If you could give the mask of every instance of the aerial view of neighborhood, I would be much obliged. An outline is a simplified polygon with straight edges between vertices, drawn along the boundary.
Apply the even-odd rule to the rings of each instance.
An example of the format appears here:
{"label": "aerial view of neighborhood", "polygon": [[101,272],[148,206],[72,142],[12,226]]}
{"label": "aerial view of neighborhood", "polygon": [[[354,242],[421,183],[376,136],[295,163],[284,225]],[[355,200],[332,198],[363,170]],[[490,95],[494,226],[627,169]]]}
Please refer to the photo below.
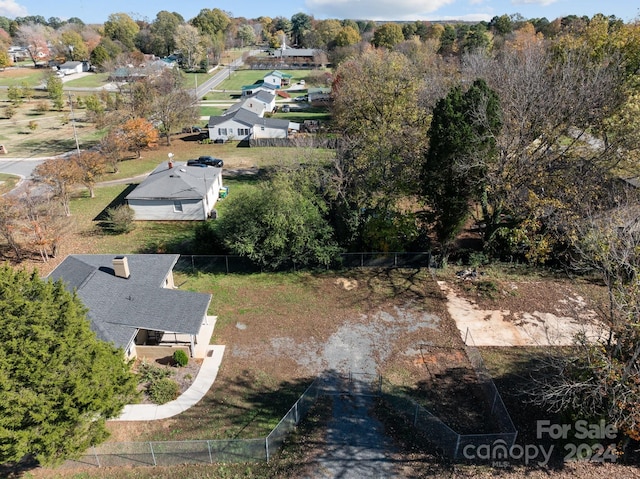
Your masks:
{"label": "aerial view of neighborhood", "polygon": [[7,16],[0,12],[0,477],[12,479],[238,478],[365,479],[371,478],[640,479],[640,22],[603,14],[528,17],[518,14],[493,15],[485,20],[373,20],[323,19],[310,14],[248,18],[217,8],[203,8],[193,17],[163,10],[146,17],[113,12],[100,24],[77,17]]}

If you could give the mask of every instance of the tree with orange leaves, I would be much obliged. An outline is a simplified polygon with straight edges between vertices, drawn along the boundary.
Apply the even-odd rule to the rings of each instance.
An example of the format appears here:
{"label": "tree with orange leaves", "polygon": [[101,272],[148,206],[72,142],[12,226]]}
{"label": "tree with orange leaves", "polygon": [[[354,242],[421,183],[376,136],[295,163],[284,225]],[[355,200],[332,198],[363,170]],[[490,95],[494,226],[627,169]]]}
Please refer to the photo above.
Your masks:
{"label": "tree with orange leaves", "polygon": [[126,143],[129,150],[135,152],[139,159],[141,156],[141,152],[143,149],[155,147],[158,141],[158,132],[151,122],[143,118],[138,117],[127,120],[120,128]]}

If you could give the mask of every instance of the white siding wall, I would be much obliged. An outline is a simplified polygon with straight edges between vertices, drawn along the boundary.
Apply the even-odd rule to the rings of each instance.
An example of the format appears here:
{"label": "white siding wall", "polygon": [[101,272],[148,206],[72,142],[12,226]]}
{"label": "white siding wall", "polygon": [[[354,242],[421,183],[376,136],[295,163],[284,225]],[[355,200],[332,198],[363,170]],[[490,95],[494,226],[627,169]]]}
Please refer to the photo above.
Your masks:
{"label": "white siding wall", "polygon": [[281,87],[281,78],[277,76],[273,75],[268,75],[263,78],[265,83],[269,83],[273,85],[277,85],[277,86]]}
{"label": "white siding wall", "polygon": [[128,201],[129,205],[135,212],[135,220],[204,220],[203,205],[201,200],[181,200],[182,212],[175,212],[174,200],[135,200],[133,199]]}
{"label": "white siding wall", "polygon": [[255,125],[253,129],[253,138],[257,139],[266,138],[287,138],[287,131],[283,129],[270,128],[266,126]]}
{"label": "white siding wall", "polygon": [[[209,137],[212,141],[219,138],[222,138],[226,140],[232,139],[236,140],[240,140],[244,139],[248,135],[241,135],[238,133],[238,129],[251,129],[248,125],[234,121],[235,120],[229,120],[218,125],[214,127],[209,127]],[[220,130],[223,130],[221,134]],[[223,131],[226,130],[226,133]]]}

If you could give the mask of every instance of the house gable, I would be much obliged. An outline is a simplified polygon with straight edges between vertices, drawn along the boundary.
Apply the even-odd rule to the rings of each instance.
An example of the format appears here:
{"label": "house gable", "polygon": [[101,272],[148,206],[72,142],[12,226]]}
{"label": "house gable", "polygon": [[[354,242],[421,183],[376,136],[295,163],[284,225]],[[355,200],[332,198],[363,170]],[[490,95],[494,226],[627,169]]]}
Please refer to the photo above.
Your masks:
{"label": "house gable", "polygon": [[66,288],[74,291],[88,309],[88,316],[92,329],[99,339],[113,344],[126,350],[135,338],[137,331],[141,329],[197,335],[205,317],[212,295],[165,288],[172,284],[172,270],[180,255],[139,255],[135,254],[126,256],[130,273],[129,278],[117,277],[113,265],[114,255],[70,255],[47,277],[53,280],[62,280]]}

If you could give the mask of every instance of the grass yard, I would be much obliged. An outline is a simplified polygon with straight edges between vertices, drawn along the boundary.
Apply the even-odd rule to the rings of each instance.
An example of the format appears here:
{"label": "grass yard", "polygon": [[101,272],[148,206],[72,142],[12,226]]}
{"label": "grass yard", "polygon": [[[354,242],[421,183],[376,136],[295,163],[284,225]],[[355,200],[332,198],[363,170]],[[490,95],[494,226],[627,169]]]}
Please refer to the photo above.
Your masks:
{"label": "grass yard", "polygon": [[0,86],[19,86],[26,85],[30,87],[35,87],[43,83],[45,76],[50,71],[45,68],[33,68],[32,64],[28,66],[17,68],[7,68],[0,71]]}
{"label": "grass yard", "polygon": [[6,193],[10,191],[17,185],[20,180],[19,176],[4,174],[0,173],[0,195],[4,195]]}
{"label": "grass yard", "polygon": [[109,73],[93,73],[88,75],[76,78],[72,75],[67,77],[66,81],[64,83],[64,87],[75,88],[101,88],[105,86],[108,82]]}
{"label": "grass yard", "polygon": [[199,109],[200,115],[201,117],[204,116],[208,117],[213,116],[219,116],[229,107],[219,107],[208,105],[204,105],[206,106],[201,105]]}

